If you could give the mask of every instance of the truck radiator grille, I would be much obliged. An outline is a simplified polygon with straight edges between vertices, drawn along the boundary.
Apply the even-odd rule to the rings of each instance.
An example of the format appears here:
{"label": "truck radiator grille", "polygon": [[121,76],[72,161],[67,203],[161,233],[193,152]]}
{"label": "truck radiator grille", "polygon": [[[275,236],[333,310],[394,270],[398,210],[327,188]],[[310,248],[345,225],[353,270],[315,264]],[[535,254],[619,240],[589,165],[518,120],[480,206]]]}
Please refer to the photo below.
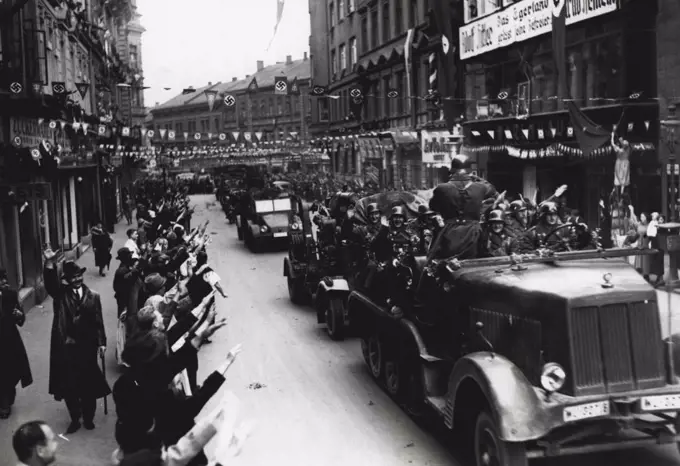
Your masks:
{"label": "truck radiator grille", "polygon": [[636,303],[586,307],[572,309],[570,322],[572,347],[572,367],[574,395],[589,395],[607,393],[618,393],[632,390],[653,388],[663,386],[665,381],[660,324],[657,310],[654,302],[638,302]]}

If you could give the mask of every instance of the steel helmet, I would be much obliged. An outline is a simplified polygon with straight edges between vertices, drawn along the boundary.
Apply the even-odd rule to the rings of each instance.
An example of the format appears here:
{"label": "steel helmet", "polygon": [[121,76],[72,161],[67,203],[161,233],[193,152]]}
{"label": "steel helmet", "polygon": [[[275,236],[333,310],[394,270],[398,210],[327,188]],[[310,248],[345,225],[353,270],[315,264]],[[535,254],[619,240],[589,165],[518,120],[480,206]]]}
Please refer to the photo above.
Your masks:
{"label": "steel helmet", "polygon": [[527,210],[527,206],[525,202],[521,200],[516,200],[510,203],[510,209],[511,213],[515,213]]}
{"label": "steel helmet", "polygon": [[379,212],[378,204],[376,203],[371,203],[369,204],[368,205],[366,211],[368,215],[369,215],[375,212]]}
{"label": "steel helmet", "polygon": [[487,221],[490,223],[504,223],[505,221],[505,215],[503,211],[499,209],[498,209],[491,211],[488,216]]}
{"label": "steel helmet", "polygon": [[406,219],[406,212],[403,206],[396,206],[392,208],[390,216],[390,219],[396,216],[400,216]]}
{"label": "steel helmet", "polygon": [[452,158],[450,169],[450,173],[455,173],[459,171],[463,171],[471,169],[472,164],[470,158],[466,155],[458,154]]}
{"label": "steel helmet", "polygon": [[538,213],[540,218],[550,214],[557,214],[558,212],[557,204],[553,202],[543,202],[539,207]]}

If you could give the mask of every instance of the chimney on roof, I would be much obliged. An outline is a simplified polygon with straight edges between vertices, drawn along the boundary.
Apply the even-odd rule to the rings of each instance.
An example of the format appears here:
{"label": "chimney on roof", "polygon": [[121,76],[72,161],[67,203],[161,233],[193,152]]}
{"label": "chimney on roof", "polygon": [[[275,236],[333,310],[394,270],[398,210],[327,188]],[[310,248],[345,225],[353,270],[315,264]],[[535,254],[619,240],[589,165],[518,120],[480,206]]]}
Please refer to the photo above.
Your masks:
{"label": "chimney on roof", "polygon": [[237,77],[232,77],[232,82],[235,82],[239,79]]}
{"label": "chimney on roof", "polygon": [[208,86],[212,86],[212,82],[208,82]]}
{"label": "chimney on roof", "polygon": [[292,64],[292,57],[293,56],[289,55],[287,56],[286,57],[286,64],[288,65]]}
{"label": "chimney on roof", "polygon": [[304,52],[303,59],[305,61],[309,60],[308,59],[308,53],[306,52]]}
{"label": "chimney on roof", "polygon": [[245,77],[245,78],[249,78],[250,76],[248,73]]}
{"label": "chimney on roof", "polygon": [[264,61],[258,60],[257,63],[257,72],[259,72],[263,70],[264,68]]}

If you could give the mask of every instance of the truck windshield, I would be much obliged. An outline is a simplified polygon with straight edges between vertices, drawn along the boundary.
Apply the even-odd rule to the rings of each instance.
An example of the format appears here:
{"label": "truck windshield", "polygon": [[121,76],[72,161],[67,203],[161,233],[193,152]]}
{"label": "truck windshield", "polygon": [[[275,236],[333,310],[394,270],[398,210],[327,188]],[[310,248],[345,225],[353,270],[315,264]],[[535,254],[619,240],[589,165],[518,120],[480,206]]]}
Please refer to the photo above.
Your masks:
{"label": "truck windshield", "polygon": [[255,208],[257,213],[268,212],[272,212],[275,210],[274,206],[274,202],[271,200],[259,200],[255,201]]}
{"label": "truck windshield", "polygon": [[283,199],[277,199],[273,201],[275,211],[287,211],[292,210],[291,202],[290,198],[287,198]]}

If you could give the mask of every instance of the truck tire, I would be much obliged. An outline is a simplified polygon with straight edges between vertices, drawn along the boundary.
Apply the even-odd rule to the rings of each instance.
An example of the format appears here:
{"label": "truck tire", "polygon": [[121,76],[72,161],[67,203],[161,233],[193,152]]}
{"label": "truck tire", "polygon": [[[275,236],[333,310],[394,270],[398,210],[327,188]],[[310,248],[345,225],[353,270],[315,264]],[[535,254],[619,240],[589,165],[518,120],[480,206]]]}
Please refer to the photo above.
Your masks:
{"label": "truck tire", "polygon": [[382,340],[376,332],[368,338],[368,366],[373,376],[376,380],[380,380],[384,369],[384,345]]}
{"label": "truck tire", "polygon": [[340,341],[344,339],[345,331],[344,319],[345,309],[345,303],[343,299],[339,297],[331,297],[326,300],[325,316],[327,332],[330,338],[335,341]]}
{"label": "truck tire", "polygon": [[362,337],[360,339],[362,355],[367,366],[370,367],[369,351],[368,346],[368,341],[366,338]]}
{"label": "truck tire", "polygon": [[288,291],[290,300],[295,304],[300,305],[305,303],[306,292],[304,284],[304,277],[299,277],[293,278],[288,275],[287,280]]}
{"label": "truck tire", "polygon": [[528,459],[525,444],[506,442],[499,438],[498,429],[496,423],[491,415],[486,410],[482,410],[478,415],[476,422],[474,440],[474,457],[476,466],[484,466],[491,464],[502,466],[528,466]]}

